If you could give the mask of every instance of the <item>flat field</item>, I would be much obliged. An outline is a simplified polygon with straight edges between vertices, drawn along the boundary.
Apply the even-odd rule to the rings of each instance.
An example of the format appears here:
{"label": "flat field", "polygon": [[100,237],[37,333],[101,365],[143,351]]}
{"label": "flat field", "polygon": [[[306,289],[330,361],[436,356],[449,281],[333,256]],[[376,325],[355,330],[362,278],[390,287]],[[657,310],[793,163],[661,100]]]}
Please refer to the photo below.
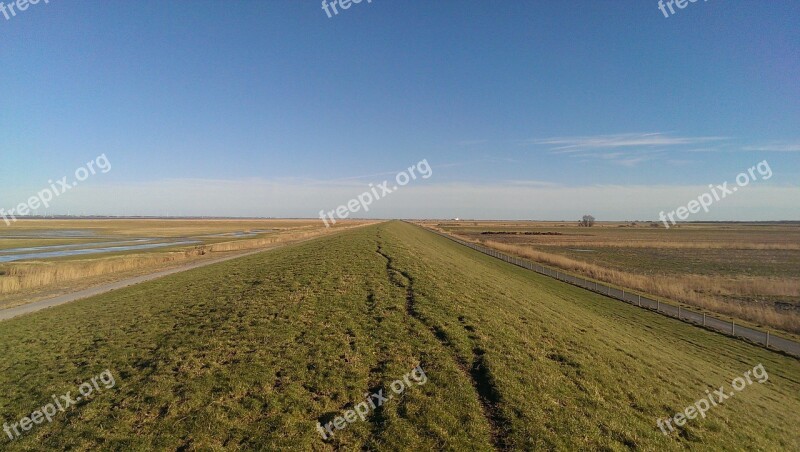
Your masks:
{"label": "flat field", "polygon": [[494,248],[602,281],[695,306],[713,312],[750,322],[758,326],[778,329],[791,333],[800,333],[800,224],[763,224],[729,223],[683,224],[673,228],[653,227],[648,223],[599,223],[592,227],[579,227],[573,224],[548,222],[463,222],[428,222],[424,224]]}
{"label": "flat field", "polygon": [[[34,448],[138,450],[216,449],[245,450],[391,450],[606,449],[682,450],[686,448],[800,450],[800,361],[615,301],[493,259],[410,224],[393,222],[364,227],[180,274],[0,323],[0,389],[0,420],[13,423],[49,402],[52,394],[65,394],[108,369],[116,384],[2,445],[10,451]],[[722,386],[731,393],[731,382],[761,364],[769,379],[753,383],[666,436],[655,421],[670,417]],[[390,399],[353,422],[336,420],[380,389]],[[413,380],[398,394],[389,386],[419,365],[425,374],[424,385]],[[324,440],[317,423],[344,425]]]}

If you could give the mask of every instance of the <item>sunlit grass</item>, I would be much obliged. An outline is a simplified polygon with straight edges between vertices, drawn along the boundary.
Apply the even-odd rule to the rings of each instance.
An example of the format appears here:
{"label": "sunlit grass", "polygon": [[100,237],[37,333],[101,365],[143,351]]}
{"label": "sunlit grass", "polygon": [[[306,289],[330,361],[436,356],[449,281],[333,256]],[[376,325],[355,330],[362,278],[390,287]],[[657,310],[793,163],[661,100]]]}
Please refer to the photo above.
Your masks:
{"label": "sunlit grass", "polygon": [[[117,386],[49,424],[37,426],[21,439],[0,447],[24,448],[189,449],[317,450],[346,449],[488,450],[499,446],[520,449],[664,449],[697,448],[794,450],[800,447],[796,430],[800,417],[800,363],[796,360],[611,300],[493,259],[408,224],[394,222],[359,229],[185,273],[0,323],[0,384],[6,397],[0,399],[0,418],[13,422],[87,378],[109,368],[117,378]],[[430,381],[390,401],[366,422],[353,423],[326,443],[316,431],[316,423],[341,412],[421,363]],[[685,427],[681,433],[664,437],[655,420],[670,416],[759,363],[769,372],[769,382],[748,388]]]}
{"label": "sunlit grass", "polygon": [[[694,224],[670,230],[649,227],[646,223],[634,227],[624,224],[606,224],[590,228],[535,222],[463,222],[459,223],[428,223],[433,227],[508,253],[604,282],[697,307],[763,328],[777,329],[790,334],[800,334],[800,244],[800,227],[791,224],[757,225]],[[554,233],[559,235],[481,234],[486,231],[519,233],[532,231]]]}

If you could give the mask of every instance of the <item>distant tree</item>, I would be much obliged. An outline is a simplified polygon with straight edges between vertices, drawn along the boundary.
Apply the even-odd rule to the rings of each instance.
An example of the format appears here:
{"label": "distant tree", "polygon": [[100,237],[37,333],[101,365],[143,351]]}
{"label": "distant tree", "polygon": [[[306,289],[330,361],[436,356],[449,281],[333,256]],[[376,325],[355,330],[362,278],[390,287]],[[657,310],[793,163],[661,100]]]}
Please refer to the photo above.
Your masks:
{"label": "distant tree", "polygon": [[589,215],[584,215],[580,221],[579,222],[579,226],[584,227],[591,227],[593,226],[595,222],[595,218],[593,216]]}

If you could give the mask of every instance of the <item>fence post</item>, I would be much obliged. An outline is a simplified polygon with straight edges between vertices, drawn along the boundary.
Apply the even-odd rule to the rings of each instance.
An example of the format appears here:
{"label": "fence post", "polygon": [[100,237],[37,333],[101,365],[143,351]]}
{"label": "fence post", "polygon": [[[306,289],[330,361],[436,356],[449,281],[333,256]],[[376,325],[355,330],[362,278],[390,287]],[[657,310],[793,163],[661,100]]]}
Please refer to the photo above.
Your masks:
{"label": "fence post", "polygon": [[681,308],[682,307],[678,306],[678,319],[681,319]]}
{"label": "fence post", "polygon": [[623,288],[622,293],[622,301],[626,301],[625,298],[625,292]]}
{"label": "fence post", "polygon": [[705,326],[706,326],[706,315],[707,314],[703,313],[703,321],[702,325]]}
{"label": "fence post", "polygon": [[731,324],[732,322],[732,335],[735,335],[735,322],[732,321]]}
{"label": "fence post", "polygon": [[641,295],[638,295],[638,306],[641,307]]}
{"label": "fence post", "polygon": [[766,347],[769,347],[769,330],[767,330],[766,333]]}
{"label": "fence post", "polygon": [[657,311],[660,311],[660,300],[656,300],[657,302]]}

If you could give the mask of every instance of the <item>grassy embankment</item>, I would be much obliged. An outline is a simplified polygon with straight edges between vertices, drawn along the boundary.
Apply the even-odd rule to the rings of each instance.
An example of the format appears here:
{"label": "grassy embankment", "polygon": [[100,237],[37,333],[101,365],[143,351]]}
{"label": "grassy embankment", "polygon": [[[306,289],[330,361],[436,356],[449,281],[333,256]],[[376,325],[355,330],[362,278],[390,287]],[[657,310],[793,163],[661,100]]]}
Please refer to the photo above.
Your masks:
{"label": "grassy embankment", "polygon": [[457,234],[462,239],[478,242],[502,251],[604,282],[697,307],[732,319],[744,320],[757,327],[778,329],[796,335],[800,330],[800,227],[789,225],[690,225],[673,230],[645,227],[632,228],[607,225],[588,228],[533,222],[500,223],[486,222],[447,223],[437,228],[436,222],[427,225],[445,232]]}
{"label": "grassy embankment", "polygon": [[[359,229],[185,273],[0,323],[0,384],[6,397],[0,400],[0,420],[15,421],[48,402],[52,394],[63,394],[108,368],[116,376],[116,387],[34,429],[6,448],[102,448],[134,450],[192,448],[328,450],[334,448],[488,450],[495,448],[538,449],[677,449],[688,447],[793,450],[800,448],[796,425],[800,422],[800,361],[596,295],[490,258],[407,224],[393,222]],[[767,383],[752,385],[667,438],[657,428],[654,420],[672,415],[761,362],[769,374]],[[315,428],[402,375],[421,363],[429,382],[411,388],[325,442]]]}
{"label": "grassy embankment", "polygon": [[[6,234],[45,232],[49,230],[94,230],[102,239],[86,238],[81,243],[130,238],[158,238],[166,240],[184,237],[196,237],[201,243],[197,244],[84,256],[77,256],[0,264],[0,307],[10,307],[45,297],[78,290],[94,285],[175,267],[193,261],[238,252],[271,247],[278,244],[300,240],[332,232],[345,226],[325,229],[320,221],[304,220],[87,220],[49,222],[34,220],[17,224]],[[219,234],[249,230],[270,230],[252,237],[219,236]],[[53,238],[48,241],[36,241],[50,245],[73,244],[75,239]],[[0,244],[11,242],[20,247],[29,245],[18,239],[3,239],[0,235]],[[354,226],[361,223],[351,221],[346,226]]]}

